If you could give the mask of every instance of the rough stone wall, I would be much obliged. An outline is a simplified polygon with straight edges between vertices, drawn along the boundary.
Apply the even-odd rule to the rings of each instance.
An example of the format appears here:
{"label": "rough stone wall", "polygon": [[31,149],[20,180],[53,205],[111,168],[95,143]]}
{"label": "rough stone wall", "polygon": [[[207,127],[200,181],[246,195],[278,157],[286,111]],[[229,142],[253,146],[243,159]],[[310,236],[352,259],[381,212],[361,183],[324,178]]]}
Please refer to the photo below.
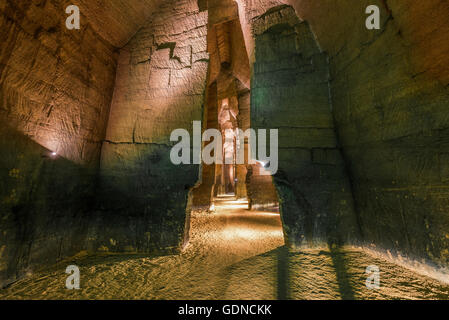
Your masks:
{"label": "rough stone wall", "polygon": [[239,17],[242,28],[244,34],[244,38],[248,56],[251,63],[251,68],[254,62],[255,56],[254,57],[255,43],[254,35],[252,30],[253,24],[253,20],[257,17],[261,16],[272,8],[285,4],[285,0],[236,0],[238,7]]}
{"label": "rough stone wall", "polygon": [[[244,131],[250,128],[250,90],[245,90],[238,95],[238,105],[239,111],[238,118],[238,122],[237,127]],[[235,192],[237,199],[245,199],[248,197],[247,190],[247,185],[246,180],[248,163],[236,165],[236,177],[237,181],[235,185]],[[245,154],[245,159],[247,159],[248,151],[248,142],[246,138],[243,146]]]}
{"label": "rough stone wall", "polygon": [[[248,90],[250,86],[250,69],[249,60],[246,52],[245,43],[245,36],[241,27],[236,3],[232,0],[222,1],[224,0],[215,0],[209,3],[209,19],[208,42],[208,51],[210,55],[210,72],[209,83],[216,81],[222,71],[221,65],[226,61],[222,61],[225,54],[220,54],[220,51],[227,51],[227,53],[230,65],[227,67],[234,77],[240,81]],[[227,33],[226,39],[219,40],[222,33]]]}
{"label": "rough stone wall", "polygon": [[299,21],[292,7],[279,5],[253,20],[252,28],[255,36],[255,61],[252,81],[251,98],[251,126],[256,129],[279,129],[279,172],[273,177],[278,192],[285,231],[290,245],[297,245],[317,243],[339,242],[354,238],[357,228],[349,183],[337,142],[330,105],[328,84],[329,78],[327,55],[319,50],[315,39],[307,23]]}
{"label": "rough stone wall", "polygon": [[[261,175],[261,170],[264,170],[260,163],[252,165],[246,164],[237,167],[237,175],[238,181],[237,185],[238,189],[236,194],[238,198],[248,197],[249,205],[251,210],[278,210],[279,201],[275,186],[271,175]],[[251,116],[250,112],[251,108],[251,95],[250,91],[246,91],[245,93],[239,96],[239,128],[245,131],[251,127]],[[245,155],[248,155],[249,149],[248,140],[245,138]],[[240,187],[244,183],[245,188]]]}
{"label": "rough stone wall", "polygon": [[[154,11],[165,0],[114,0],[110,1],[98,0],[40,0],[41,3],[48,1],[64,3],[65,7],[69,5],[77,5],[82,15],[82,23],[88,23],[95,32],[115,47],[122,48],[148,20],[151,15]],[[37,3],[40,1],[34,1]]]}
{"label": "rough stone wall", "polygon": [[[441,265],[449,265],[449,115],[449,48],[448,31],[449,2],[440,0],[412,1],[314,1],[299,0],[291,1],[299,15],[310,23],[319,41],[321,47],[329,53],[330,63],[333,108],[339,137],[350,172],[358,212],[364,240],[379,247],[418,258],[425,258]],[[381,8],[381,30],[366,30],[365,25],[365,8],[373,3]]]}
{"label": "rough stone wall", "polygon": [[178,251],[183,238],[188,192],[198,181],[199,165],[172,165],[169,152],[176,142],[170,142],[171,132],[176,129],[186,129],[192,134],[192,120],[203,120],[203,106],[208,64],[207,43],[207,12],[200,12],[197,1],[189,0],[165,1],[154,13],[151,19],[120,52],[115,89],[109,120],[106,140],[103,146],[101,165],[101,182],[104,206],[98,221],[89,229],[92,250],[124,251],[161,253]]}
{"label": "rough stone wall", "polygon": [[[192,206],[196,209],[208,210],[213,202],[215,191],[215,181],[216,165],[214,164],[208,165],[202,162],[201,167],[201,181],[199,181],[199,185],[194,189]],[[207,109],[204,116],[206,125],[202,128],[213,129],[218,129],[219,126],[218,121],[218,111],[217,86],[215,82],[208,87],[207,98]],[[203,148],[207,145],[204,141],[203,143]]]}
{"label": "rough stone wall", "polygon": [[[219,117],[219,127],[214,127],[212,121],[207,128],[217,128],[223,130],[237,127],[244,128],[249,128],[249,106],[250,68],[245,46],[244,37],[238,17],[238,6],[233,0],[212,0],[207,2],[207,7],[209,15],[208,24],[208,51],[210,56],[209,73],[209,81],[210,87],[215,89],[215,104],[216,110],[209,112],[208,117],[215,117],[215,123]],[[246,198],[246,187],[245,183],[246,165],[236,165],[234,178],[229,177],[229,167],[216,164],[215,169],[215,182],[213,191],[214,195],[233,190],[238,198]],[[222,106],[223,100],[227,100],[236,117],[231,120],[226,117],[227,112],[222,113]],[[208,196],[207,177],[207,166],[203,166],[203,179],[202,184],[198,190],[204,190]],[[233,187],[228,183],[226,188],[224,181],[231,179]],[[237,182],[233,179],[237,177]]]}
{"label": "rough stone wall", "polygon": [[[63,1],[8,1],[0,2],[0,107],[0,148],[2,152],[0,165],[0,285],[12,280],[40,265],[53,263],[84,248],[86,213],[92,202],[96,170],[99,164],[101,142],[104,138],[107,118],[113,90],[116,61],[113,47],[99,37],[88,24],[82,24],[81,30],[68,31],[65,26],[66,13]],[[59,154],[55,157],[50,154],[54,151]]]}

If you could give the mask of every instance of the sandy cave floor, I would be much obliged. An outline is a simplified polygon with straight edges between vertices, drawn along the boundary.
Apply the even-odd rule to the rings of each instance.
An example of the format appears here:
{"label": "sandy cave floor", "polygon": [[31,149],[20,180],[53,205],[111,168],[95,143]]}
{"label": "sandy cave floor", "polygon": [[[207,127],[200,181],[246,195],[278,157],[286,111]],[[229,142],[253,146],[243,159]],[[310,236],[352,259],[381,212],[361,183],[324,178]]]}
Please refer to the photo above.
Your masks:
{"label": "sandy cave floor", "polygon": [[[65,268],[54,268],[50,271],[39,273],[18,281],[0,292],[0,299],[231,299],[274,299],[278,298],[305,299],[449,299],[449,286],[353,248],[344,248],[337,251],[326,249],[311,249],[294,252],[285,250],[279,214],[264,212],[250,212],[246,210],[248,203],[230,198],[223,198],[216,203],[215,214],[193,212],[191,220],[191,240],[181,255],[150,258],[131,256],[108,256],[88,257],[76,262],[81,271],[81,290],[69,290],[65,289]],[[370,265],[378,265],[381,272],[381,289],[370,290],[365,287],[365,268]]]}

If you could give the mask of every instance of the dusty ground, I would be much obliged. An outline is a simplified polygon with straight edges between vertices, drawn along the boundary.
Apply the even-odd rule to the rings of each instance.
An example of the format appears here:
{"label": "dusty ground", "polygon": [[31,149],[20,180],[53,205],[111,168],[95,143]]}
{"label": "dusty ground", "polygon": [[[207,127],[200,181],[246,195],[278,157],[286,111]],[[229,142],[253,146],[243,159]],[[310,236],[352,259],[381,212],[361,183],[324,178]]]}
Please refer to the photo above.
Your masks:
{"label": "dusty ground", "polygon": [[[287,252],[283,246],[283,237],[279,215],[271,213],[245,211],[246,203],[224,199],[217,203],[215,214],[192,213],[191,240],[181,255],[155,258],[145,258],[133,256],[109,256],[85,258],[76,262],[81,272],[81,290],[65,290],[65,266],[21,280],[0,291],[0,299],[274,299],[278,298],[311,299],[449,299],[449,286],[367,254],[357,249],[325,250],[313,249],[296,252]],[[381,288],[377,290],[368,290],[365,285],[365,268],[369,265],[378,265],[381,271]]]}

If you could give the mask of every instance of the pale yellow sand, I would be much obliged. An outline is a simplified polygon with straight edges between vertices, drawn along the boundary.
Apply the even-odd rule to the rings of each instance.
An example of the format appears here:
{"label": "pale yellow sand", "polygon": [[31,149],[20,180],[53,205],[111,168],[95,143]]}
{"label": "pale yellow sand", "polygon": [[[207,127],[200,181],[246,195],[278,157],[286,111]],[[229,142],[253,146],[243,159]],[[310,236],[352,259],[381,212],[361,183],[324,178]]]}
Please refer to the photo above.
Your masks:
{"label": "pale yellow sand", "polygon": [[[217,203],[215,214],[192,212],[191,227],[191,241],[181,255],[152,258],[145,258],[133,256],[113,256],[91,257],[76,261],[81,270],[81,289],[69,291],[65,287],[65,264],[19,281],[0,291],[0,299],[272,299],[288,297],[294,299],[449,299],[449,287],[431,279],[367,254],[357,249],[346,248],[336,251],[313,249],[287,253],[283,246],[284,241],[279,215],[265,212],[247,212],[245,203],[226,199]],[[369,265],[378,265],[381,271],[381,288],[377,290],[368,290],[365,285],[365,268]]]}

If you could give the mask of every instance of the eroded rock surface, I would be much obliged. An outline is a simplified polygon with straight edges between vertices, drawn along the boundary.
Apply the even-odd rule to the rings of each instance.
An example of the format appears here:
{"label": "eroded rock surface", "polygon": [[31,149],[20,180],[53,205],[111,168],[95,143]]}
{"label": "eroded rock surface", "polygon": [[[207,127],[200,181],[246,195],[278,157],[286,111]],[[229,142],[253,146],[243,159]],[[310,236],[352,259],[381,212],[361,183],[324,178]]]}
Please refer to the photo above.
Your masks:
{"label": "eroded rock surface", "polygon": [[[180,1],[166,1],[153,14],[150,20],[121,51],[118,65],[116,85],[108,125],[106,140],[103,146],[101,166],[101,189],[104,208],[100,218],[91,229],[93,248],[104,247],[111,251],[174,252],[178,250],[183,239],[188,192],[199,179],[199,165],[189,165],[175,166],[170,159],[170,151],[175,142],[170,142],[170,134],[177,129],[186,129],[193,136],[192,121],[202,121],[203,106],[208,64],[208,58],[206,41],[208,16],[206,11],[200,12],[196,1],[184,0]],[[110,238],[115,240],[111,245]]]}
{"label": "eroded rock surface", "polygon": [[[215,103],[232,89],[241,106],[239,124],[243,127],[280,128],[280,171],[275,180],[283,209],[284,227],[292,242],[299,244],[305,239],[325,241],[355,240],[442,266],[449,265],[449,128],[448,124],[449,44],[447,40],[449,4],[443,0],[410,1],[366,0],[354,2],[342,0],[252,0],[224,1],[162,0],[72,1],[81,9],[81,30],[67,30],[65,9],[71,2],[65,0],[7,1],[0,2],[0,163],[0,285],[14,280],[39,266],[48,265],[81,251],[166,253],[178,251],[186,230],[188,193],[199,180],[199,165],[175,166],[170,162],[170,133],[178,127],[192,131],[192,120],[207,120],[215,128],[214,113],[205,114],[205,87],[220,77],[221,65],[227,65],[239,83],[227,87],[228,82],[220,80],[208,106],[219,107]],[[382,30],[367,30],[365,8],[373,3],[381,8]],[[214,185],[215,171],[205,167],[202,204],[209,204],[208,186]],[[208,79],[207,35],[227,45],[212,52]],[[248,105],[251,73],[251,112],[245,112]],[[237,172],[239,184],[245,175],[245,169]],[[238,193],[244,197],[246,187],[241,184]],[[218,31],[210,26],[223,24]]]}
{"label": "eroded rock surface", "polygon": [[[343,1],[299,1],[290,1],[300,16],[309,22],[322,49],[329,53],[333,114],[345,161],[350,173],[356,205],[364,240],[393,251],[399,251],[419,259],[425,258],[438,264],[447,266],[449,261],[449,204],[448,185],[449,122],[448,111],[449,58],[448,23],[449,5],[447,1],[433,0],[423,2],[393,1],[359,1],[355,3]],[[381,10],[381,29],[372,31],[365,29],[366,15],[362,14],[367,6],[376,4]]]}
{"label": "eroded rock surface", "polygon": [[252,27],[256,39],[254,68],[251,95],[251,120],[253,128],[279,129],[279,171],[273,178],[278,192],[286,235],[291,245],[298,245],[347,241],[356,237],[357,233],[356,217],[353,208],[351,191],[344,164],[338,146],[331,109],[331,102],[329,98],[329,72],[326,54],[320,51],[307,23],[299,20],[292,7],[283,5],[273,8],[266,14],[254,19]]}
{"label": "eroded rock surface", "polygon": [[[355,299],[449,299],[448,286],[382,259],[370,255],[357,248],[322,248],[299,251],[285,250],[279,214],[263,212],[248,212],[246,203],[225,199],[217,201],[216,214],[192,213],[191,228],[191,242],[180,255],[150,258],[124,255],[100,256],[85,258],[80,257],[66,262],[79,265],[81,276],[81,290],[66,290],[65,285],[66,277],[64,264],[22,280],[0,291],[0,299],[139,299],[143,300],[156,299],[220,299],[227,300],[250,299],[275,299],[279,298],[324,300]],[[377,265],[381,271],[381,289],[371,290],[366,287],[365,268],[370,265]]]}
{"label": "eroded rock surface", "polygon": [[115,78],[116,55],[112,46],[101,38],[89,25],[84,24],[80,30],[70,31],[65,28],[65,4],[59,1],[2,1],[0,5],[0,129],[0,148],[2,152],[0,159],[0,285],[8,279],[13,279],[37,265],[56,263],[58,259],[76,253],[83,248],[88,214],[92,207],[95,185],[95,177],[99,163],[101,144],[104,137]]}

